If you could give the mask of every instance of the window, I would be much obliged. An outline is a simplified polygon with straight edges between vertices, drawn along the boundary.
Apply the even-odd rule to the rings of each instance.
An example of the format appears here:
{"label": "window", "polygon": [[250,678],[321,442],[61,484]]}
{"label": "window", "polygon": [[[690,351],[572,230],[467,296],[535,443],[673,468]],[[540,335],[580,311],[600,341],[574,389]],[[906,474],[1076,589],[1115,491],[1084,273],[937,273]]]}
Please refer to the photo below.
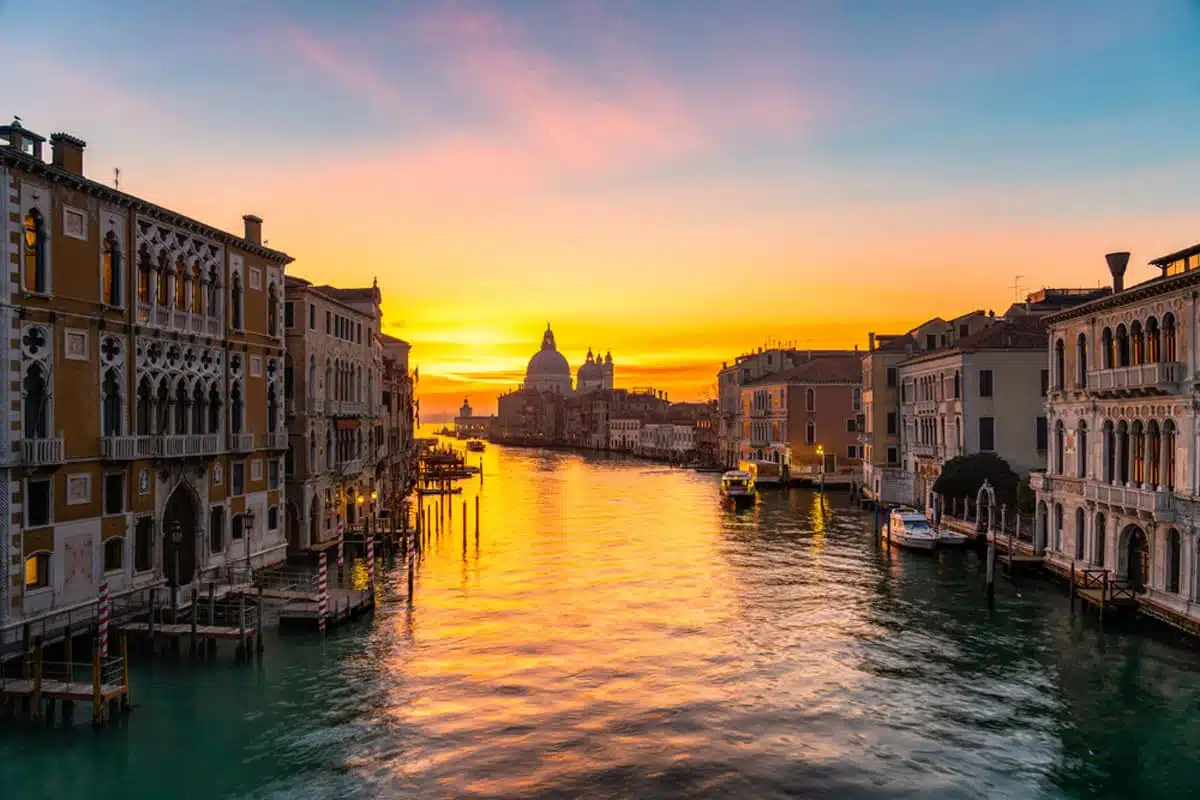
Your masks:
{"label": "window", "polygon": [[44,526],[51,523],[51,478],[46,478],[28,479],[26,489],[25,522],[26,528]]}
{"label": "window", "polygon": [[895,388],[897,384],[897,369],[893,367],[889,367],[886,371],[886,379],[887,387],[891,388]]}
{"label": "window", "polygon": [[847,458],[853,459],[857,457],[857,449],[855,445],[847,445]]}
{"label": "window", "polygon": [[240,386],[235,383],[230,394],[231,432],[235,434],[242,434],[243,416],[243,407]]}
{"label": "window", "polygon": [[249,269],[249,288],[256,290],[262,290],[262,273],[259,268],[251,267]]}
{"label": "window", "polygon": [[1074,559],[1079,560],[1084,560],[1085,538],[1085,511],[1081,508],[1077,508],[1075,515],[1075,552]]}
{"label": "window", "polygon": [[277,531],[279,526],[278,515],[279,514],[277,506],[270,506],[267,511],[267,529],[271,531]]}
{"label": "window", "polygon": [[236,496],[244,494],[245,464],[242,460],[233,463],[232,467],[231,490],[232,494]]}
{"label": "window", "polygon": [[125,513],[125,473],[109,473],[104,476],[104,514],[111,515]]}
{"label": "window", "polygon": [[121,252],[119,243],[114,233],[110,231],[105,237],[104,246],[102,276],[102,296],[103,302],[111,306],[119,306],[123,305],[121,298],[120,273],[121,267]]}
{"label": "window", "polygon": [[1065,432],[1062,420],[1056,421],[1055,436],[1055,450],[1053,456],[1053,470],[1059,474],[1065,474],[1064,463]]}
{"label": "window", "polygon": [[887,412],[887,435],[897,435],[897,412]]}
{"label": "window", "polygon": [[1087,384],[1087,362],[1088,356],[1087,349],[1086,334],[1080,333],[1077,338],[1076,357],[1076,384],[1082,388],[1086,388]]}
{"label": "window", "polygon": [[135,537],[134,550],[135,562],[134,566],[135,572],[145,572],[152,569],[152,553],[154,522],[152,517],[146,516],[138,519],[135,528]]}
{"label": "window", "polygon": [[123,537],[116,537],[105,540],[103,553],[104,563],[104,572],[109,572],[118,571],[123,569],[123,561],[125,541]]}
{"label": "window", "polygon": [[956,370],[953,380],[953,399],[960,399],[961,395],[961,373]]}
{"label": "window", "polygon": [[285,328],[294,328],[294,306],[293,302],[289,301],[284,303],[284,322]]}
{"label": "window", "polygon": [[220,506],[215,506],[210,509],[209,531],[210,535],[210,552],[215,553],[221,553],[224,549],[224,536],[223,532],[224,514],[224,508]]}
{"label": "window", "polygon": [[[278,299],[276,290],[273,283],[268,290],[267,308],[268,320],[268,335],[273,336],[278,336]],[[285,324],[291,325],[285,318]]]}
{"label": "window", "polygon": [[46,252],[47,236],[43,217],[40,211],[34,207],[24,217],[24,273],[25,289],[31,292],[48,293],[48,273]]}
{"label": "window", "polygon": [[808,388],[805,393],[806,401],[806,410],[811,411],[815,411],[815,390],[812,388]]}
{"label": "window", "polygon": [[240,275],[235,273],[232,278],[231,295],[231,304],[232,326],[235,329],[243,329],[242,298],[243,294]]}
{"label": "window", "polygon": [[330,311],[326,311],[326,315],[325,319],[326,325],[326,335],[332,335],[333,331],[332,318],[332,314]]}
{"label": "window", "polygon": [[109,368],[106,372],[102,385],[102,425],[103,435],[108,437],[121,435],[123,427],[123,418],[121,404],[121,387],[117,371]]}
{"label": "window", "polygon": [[1056,340],[1054,347],[1054,388],[1060,390],[1064,388],[1065,384],[1065,343],[1061,338]]}
{"label": "window", "polygon": [[993,374],[991,370],[981,370],[979,375],[980,379],[979,384],[979,393],[981,397],[989,397],[993,396]]}
{"label": "window", "polygon": [[898,448],[890,445],[887,449],[887,463],[890,465],[895,465],[899,463],[898,452]]}
{"label": "window", "polygon": [[240,514],[233,516],[231,534],[231,540],[240,540],[243,538],[244,530],[244,517]]}
{"label": "window", "polygon": [[981,451],[994,451],[995,447],[994,432],[994,417],[979,417],[979,447]]}
{"label": "window", "polygon": [[317,326],[316,321],[317,317],[315,304],[308,304],[309,328],[315,331]]}
{"label": "window", "polygon": [[204,288],[202,278],[202,271],[200,265],[194,265],[192,272],[192,292],[191,313],[198,315],[203,314],[203,308]]}
{"label": "window", "polygon": [[936,349],[937,345],[937,338],[935,334],[927,334],[925,338],[926,338],[926,345],[925,350],[931,350]]}
{"label": "window", "polygon": [[1168,531],[1167,542],[1165,587],[1167,592],[1176,593],[1180,592],[1181,554],[1181,546],[1180,533],[1173,527]]}
{"label": "window", "polygon": [[268,489],[279,489],[279,473],[280,475],[279,462],[277,459],[272,459],[268,461]]}
{"label": "window", "polygon": [[1046,417],[1042,416],[1036,419],[1036,450],[1040,453],[1045,453],[1048,449],[1048,422]]}
{"label": "window", "polygon": [[49,586],[50,552],[40,552],[28,556],[25,560],[25,584],[26,590],[30,590],[42,588]]}
{"label": "window", "polygon": [[806,424],[805,435],[805,443],[810,445],[815,443],[815,426],[811,421]]}
{"label": "window", "polygon": [[25,438],[47,438],[49,428],[49,400],[45,372],[41,365],[34,363],[29,366],[23,382],[24,398],[23,418]]}
{"label": "window", "polygon": [[846,427],[847,432],[851,433],[856,432],[856,420],[852,418],[847,420]]}
{"label": "window", "polygon": [[969,324],[959,324],[959,338],[966,338],[969,334]]}

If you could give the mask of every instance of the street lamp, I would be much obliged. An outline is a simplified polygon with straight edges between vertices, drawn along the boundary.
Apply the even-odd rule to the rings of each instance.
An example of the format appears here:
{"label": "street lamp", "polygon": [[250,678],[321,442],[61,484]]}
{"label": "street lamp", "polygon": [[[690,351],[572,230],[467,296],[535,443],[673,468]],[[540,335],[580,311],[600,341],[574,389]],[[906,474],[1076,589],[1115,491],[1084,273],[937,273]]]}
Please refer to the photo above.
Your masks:
{"label": "street lamp", "polygon": [[822,495],[822,501],[823,503],[824,480],[825,469],[824,454],[824,450],[823,445],[818,444],[816,450],[819,461],[819,469],[820,491]]}
{"label": "street lamp", "polygon": [[245,541],[246,551],[246,566],[248,576],[251,568],[251,535],[253,530],[256,514],[253,509],[247,509],[243,514],[243,537]]}
{"label": "street lamp", "polygon": [[173,560],[172,589],[171,596],[173,623],[178,623],[178,599],[177,595],[179,580],[179,550],[182,540],[182,523],[178,520],[173,520],[169,526],[169,536],[172,543]]}

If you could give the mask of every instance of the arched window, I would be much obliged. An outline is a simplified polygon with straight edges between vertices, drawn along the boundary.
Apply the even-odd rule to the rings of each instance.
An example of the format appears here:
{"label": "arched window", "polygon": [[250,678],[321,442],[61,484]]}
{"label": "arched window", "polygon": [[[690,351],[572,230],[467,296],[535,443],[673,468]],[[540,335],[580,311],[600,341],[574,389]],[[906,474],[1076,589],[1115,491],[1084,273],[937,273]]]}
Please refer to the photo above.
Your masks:
{"label": "arched window", "polygon": [[184,382],[181,378],[176,385],[174,404],[174,431],[176,435],[183,435],[187,433],[189,420],[188,416],[189,394]]}
{"label": "arched window", "polygon": [[815,426],[813,421],[806,422],[805,437],[806,444],[814,444],[816,440],[815,431]]}
{"label": "arched window", "polygon": [[306,469],[310,472],[316,471],[318,467],[317,460],[317,445],[315,433],[310,432],[308,437],[309,441],[309,462]]}
{"label": "arched window", "polygon": [[807,388],[805,393],[806,401],[806,410],[811,411],[815,411],[815,390],[812,388]]}
{"label": "arched window", "polygon": [[1079,387],[1086,388],[1087,384],[1087,380],[1088,358],[1086,334],[1080,333],[1077,338],[1076,369],[1076,382]]}
{"label": "arched window", "polygon": [[46,246],[47,234],[43,217],[39,209],[33,208],[28,211],[24,218],[24,273],[25,287],[27,291],[43,293],[48,292],[48,278]]}
{"label": "arched window", "polygon": [[374,398],[374,394],[373,371],[368,369],[366,389],[366,396],[363,401],[368,404],[368,408],[372,406]]}
{"label": "arched window", "polygon": [[1149,363],[1155,363],[1161,360],[1161,339],[1158,321],[1152,316],[1147,320],[1145,333],[1146,341],[1146,361]]}
{"label": "arched window", "polygon": [[170,433],[169,421],[170,403],[170,394],[166,378],[162,378],[159,383],[156,399],[156,428],[155,433],[159,435],[165,435]]}
{"label": "arched window", "polygon": [[1065,474],[1064,463],[1064,424],[1062,420],[1056,420],[1054,430],[1054,471],[1060,474]]}
{"label": "arched window", "polygon": [[231,311],[232,327],[235,329],[243,329],[243,323],[242,303],[243,295],[240,275],[235,273],[232,278],[231,293]]}
{"label": "arched window", "polygon": [[1147,425],[1147,483],[1153,488],[1157,488],[1161,481],[1161,440],[1160,431],[1157,421],[1151,420]]}
{"label": "arched window", "polygon": [[156,303],[160,306],[166,307],[170,305],[170,298],[168,282],[170,272],[165,254],[164,254],[159,260],[156,281]]}
{"label": "arched window", "polygon": [[295,392],[293,368],[290,355],[285,353],[284,380],[284,399],[289,408],[294,408],[295,404]]}
{"label": "arched window", "polygon": [[1163,355],[1163,360],[1169,362],[1173,362],[1177,361],[1176,345],[1176,329],[1175,318],[1172,313],[1167,313],[1164,317],[1162,323]]}
{"label": "arched window", "polygon": [[1093,546],[1092,561],[1096,566],[1103,567],[1105,562],[1106,534],[1106,519],[1104,513],[1097,513],[1095,521],[1094,542]]}
{"label": "arched window", "polygon": [[28,367],[23,383],[23,405],[24,437],[31,439],[47,438],[49,426],[49,396],[47,380],[43,368],[40,364],[34,363]]}
{"label": "arched window", "polygon": [[1140,321],[1136,320],[1130,325],[1131,355],[1131,363],[1134,365],[1140,365],[1145,363],[1145,345],[1143,329]]}
{"label": "arched window", "polygon": [[1084,560],[1086,535],[1085,526],[1085,513],[1083,508],[1077,508],[1075,515],[1075,560]]}
{"label": "arched window", "polygon": [[1104,467],[1103,480],[1108,483],[1113,483],[1116,472],[1116,443],[1113,423],[1110,421],[1105,421],[1103,428],[1103,447]]}
{"label": "arched window", "polygon": [[1054,506],[1054,537],[1053,548],[1055,552],[1062,552],[1064,520],[1064,512],[1061,504],[1057,503]]}
{"label": "arched window", "polygon": [[1163,487],[1173,491],[1175,487],[1176,455],[1176,432],[1174,422],[1169,419],[1164,421],[1162,428],[1162,445],[1164,458],[1163,473],[1161,481]]}
{"label": "arched window", "polygon": [[208,401],[208,431],[211,433],[221,433],[221,402],[220,395],[215,384],[210,387]]}
{"label": "arched window", "polygon": [[175,297],[175,308],[184,312],[187,308],[186,290],[189,274],[189,272],[182,256],[177,259],[175,267],[174,281]]}
{"label": "arched window", "polygon": [[1105,327],[1102,332],[1101,345],[1102,369],[1112,369],[1115,365],[1115,342],[1111,328]]}
{"label": "arched window", "polygon": [[1130,366],[1129,337],[1124,323],[1117,325],[1116,332],[1115,346],[1116,366],[1118,368]]}
{"label": "arched window", "polygon": [[216,267],[213,267],[209,276],[207,316],[219,318],[222,313],[222,307],[221,303],[223,286]]}
{"label": "arched window", "polygon": [[1061,338],[1056,340],[1054,348],[1054,388],[1060,390],[1064,388],[1065,384],[1065,346],[1064,342]]}
{"label": "arched window", "polygon": [[1131,480],[1136,486],[1144,483],[1146,479],[1145,462],[1146,458],[1146,441],[1143,424],[1140,420],[1136,420],[1131,424],[1130,442],[1132,449],[1132,471]]}
{"label": "arched window", "polygon": [[270,336],[278,336],[278,306],[276,290],[274,284],[270,284],[268,291],[267,307],[268,319],[268,332]]}
{"label": "arched window", "polygon": [[123,306],[121,287],[121,250],[120,245],[115,234],[111,231],[105,236],[102,272],[102,298],[104,303],[111,306]]}
{"label": "arched window", "polygon": [[1077,434],[1076,450],[1077,456],[1077,476],[1083,478],[1087,476],[1088,446],[1087,426],[1086,421],[1080,420],[1078,427]]}
{"label": "arched window", "polygon": [[203,314],[203,307],[204,289],[202,283],[202,268],[198,265],[193,267],[191,280],[192,286],[192,293],[191,312],[196,315]]}
{"label": "arched window", "polygon": [[199,380],[198,380],[193,388],[192,397],[192,433],[198,435],[206,433],[205,427],[207,420],[207,405],[205,392]]}
{"label": "arched window", "polygon": [[122,418],[121,387],[116,370],[110,369],[106,371],[102,386],[102,418],[103,436],[109,437],[122,435]]}
{"label": "arched window", "polygon": [[1128,484],[1130,480],[1130,439],[1128,422],[1122,420],[1117,427],[1116,441],[1118,454],[1117,461],[1117,482],[1122,485]]}
{"label": "arched window", "polygon": [[148,251],[144,245],[139,255],[138,272],[138,301],[148,305],[151,301],[151,294],[150,290],[151,282],[151,263]]}
{"label": "arched window", "polygon": [[278,405],[275,386],[272,383],[268,388],[267,408],[268,416],[268,420],[267,429],[268,433],[275,433],[278,428]]}
{"label": "arched window", "polygon": [[136,404],[136,427],[138,435],[147,436],[151,434],[152,406],[152,388],[148,377],[143,376],[138,386]]}
{"label": "arched window", "polygon": [[961,376],[960,371],[956,370],[953,379],[953,395],[954,399],[960,399],[961,395]]}
{"label": "arched window", "polygon": [[1166,545],[1166,561],[1165,588],[1167,592],[1176,593],[1180,592],[1181,554],[1181,547],[1180,534],[1174,527],[1167,532]]}
{"label": "arched window", "polygon": [[234,383],[230,393],[231,418],[230,422],[231,428],[231,433],[238,434],[242,433],[243,421],[243,401],[239,383]]}

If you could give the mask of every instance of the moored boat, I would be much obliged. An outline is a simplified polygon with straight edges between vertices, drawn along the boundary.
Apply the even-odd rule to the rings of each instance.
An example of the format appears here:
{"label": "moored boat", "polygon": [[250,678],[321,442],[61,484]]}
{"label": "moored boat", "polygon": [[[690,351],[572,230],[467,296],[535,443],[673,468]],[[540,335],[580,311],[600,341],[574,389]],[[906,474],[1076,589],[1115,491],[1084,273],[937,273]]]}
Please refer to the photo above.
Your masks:
{"label": "moored boat", "polygon": [[486,446],[483,441],[476,439],[472,439],[467,442],[466,449],[471,452],[482,452],[485,450]]}
{"label": "moored boat", "polygon": [[924,515],[915,509],[901,506],[891,511],[884,533],[891,542],[905,548],[932,552],[938,544],[938,535]]}
{"label": "moored boat", "polygon": [[942,526],[936,529],[938,547],[956,547],[965,545],[969,538],[967,535]]}
{"label": "moored boat", "polygon": [[742,507],[753,505],[756,500],[756,480],[753,472],[744,470],[731,470],[723,474],[721,480],[721,494],[724,500],[731,503],[736,507]]}

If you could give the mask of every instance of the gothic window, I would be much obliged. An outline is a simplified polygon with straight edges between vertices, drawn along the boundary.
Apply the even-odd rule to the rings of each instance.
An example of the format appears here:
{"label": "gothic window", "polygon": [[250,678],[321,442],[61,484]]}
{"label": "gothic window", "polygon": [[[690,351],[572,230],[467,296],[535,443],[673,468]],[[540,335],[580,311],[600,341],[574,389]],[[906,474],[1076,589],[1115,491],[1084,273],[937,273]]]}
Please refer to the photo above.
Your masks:
{"label": "gothic window", "polygon": [[1054,354],[1054,388],[1060,390],[1064,388],[1065,356],[1065,346],[1062,338],[1055,341]]}
{"label": "gothic window", "polygon": [[192,433],[198,435],[206,433],[205,426],[207,414],[206,402],[204,390],[198,380],[192,392]]}
{"label": "gothic window", "polygon": [[235,382],[230,393],[231,417],[231,433],[238,434],[242,432],[243,420],[243,403],[240,385]]}
{"label": "gothic window", "polygon": [[1064,463],[1064,425],[1061,419],[1055,423],[1054,434],[1054,465],[1055,471],[1059,474],[1065,474]]}
{"label": "gothic window", "polygon": [[174,280],[175,298],[175,309],[183,311],[187,310],[187,303],[186,290],[189,272],[181,255],[177,260],[175,270]]}
{"label": "gothic window", "polygon": [[110,231],[106,236],[104,241],[103,272],[102,290],[104,303],[111,306],[123,306],[121,287],[121,252],[120,245],[114,233]]}
{"label": "gothic window", "polygon": [[1140,365],[1145,363],[1145,338],[1141,322],[1135,320],[1130,327],[1131,351],[1131,363],[1135,365]]}
{"label": "gothic window", "polygon": [[40,364],[34,363],[28,367],[23,383],[23,401],[24,437],[31,439],[48,437],[49,393],[47,379],[44,369]]}
{"label": "gothic window", "polygon": [[47,238],[44,220],[40,211],[34,207],[24,217],[24,273],[25,287],[27,291],[43,293],[48,292],[48,275],[46,251]]}
{"label": "gothic window", "polygon": [[122,435],[122,410],[120,381],[115,370],[109,368],[106,372],[102,386],[103,402],[102,414],[103,420],[103,435],[107,437]]}
{"label": "gothic window", "polygon": [[1145,334],[1146,340],[1146,361],[1149,363],[1155,363],[1161,360],[1161,337],[1158,322],[1154,317],[1150,317],[1147,321]]}
{"label": "gothic window", "polygon": [[1119,324],[1116,329],[1115,342],[1115,366],[1119,368],[1130,366],[1130,353],[1128,333],[1124,324]]}
{"label": "gothic window", "polygon": [[1112,369],[1115,365],[1115,342],[1111,328],[1105,327],[1102,333],[1102,368],[1107,369]]}
{"label": "gothic window", "polygon": [[187,433],[188,421],[188,415],[189,395],[184,381],[180,379],[176,386],[174,405],[175,406],[174,417],[174,432],[178,435],[182,435]]}
{"label": "gothic window", "polygon": [[1081,420],[1078,427],[1076,447],[1077,459],[1077,475],[1082,478],[1086,477],[1088,454],[1088,448],[1087,425],[1085,421]]}
{"label": "gothic window", "polygon": [[152,402],[152,390],[148,377],[143,377],[139,384],[137,392],[136,426],[138,435],[146,436],[151,434]]}
{"label": "gothic window", "polygon": [[243,325],[242,312],[242,289],[240,276],[236,274],[232,278],[231,297],[231,304],[232,326],[235,329],[242,329]]}
{"label": "gothic window", "polygon": [[212,433],[219,433],[221,429],[220,421],[221,417],[221,403],[219,394],[215,384],[210,387],[208,403],[208,430]]}
{"label": "gothic window", "polygon": [[1087,384],[1087,343],[1085,334],[1079,333],[1077,340],[1077,349],[1076,358],[1077,362],[1076,371],[1077,375],[1076,382],[1079,387],[1086,388]]}
{"label": "gothic window", "polygon": [[1175,318],[1173,314],[1168,313],[1164,316],[1162,325],[1163,353],[1163,360],[1174,363],[1177,359],[1176,350],[1176,329]]}
{"label": "gothic window", "polygon": [[156,279],[156,301],[157,305],[165,307],[170,306],[170,299],[168,282],[170,270],[165,255],[159,261]]}
{"label": "gothic window", "polygon": [[170,396],[167,384],[167,380],[164,378],[160,380],[156,398],[156,428],[155,433],[159,435],[164,435],[170,432],[169,424]]}
{"label": "gothic window", "polygon": [[198,315],[203,312],[203,302],[204,292],[202,284],[202,272],[201,267],[197,265],[192,269],[192,304],[191,309],[192,313]]}

